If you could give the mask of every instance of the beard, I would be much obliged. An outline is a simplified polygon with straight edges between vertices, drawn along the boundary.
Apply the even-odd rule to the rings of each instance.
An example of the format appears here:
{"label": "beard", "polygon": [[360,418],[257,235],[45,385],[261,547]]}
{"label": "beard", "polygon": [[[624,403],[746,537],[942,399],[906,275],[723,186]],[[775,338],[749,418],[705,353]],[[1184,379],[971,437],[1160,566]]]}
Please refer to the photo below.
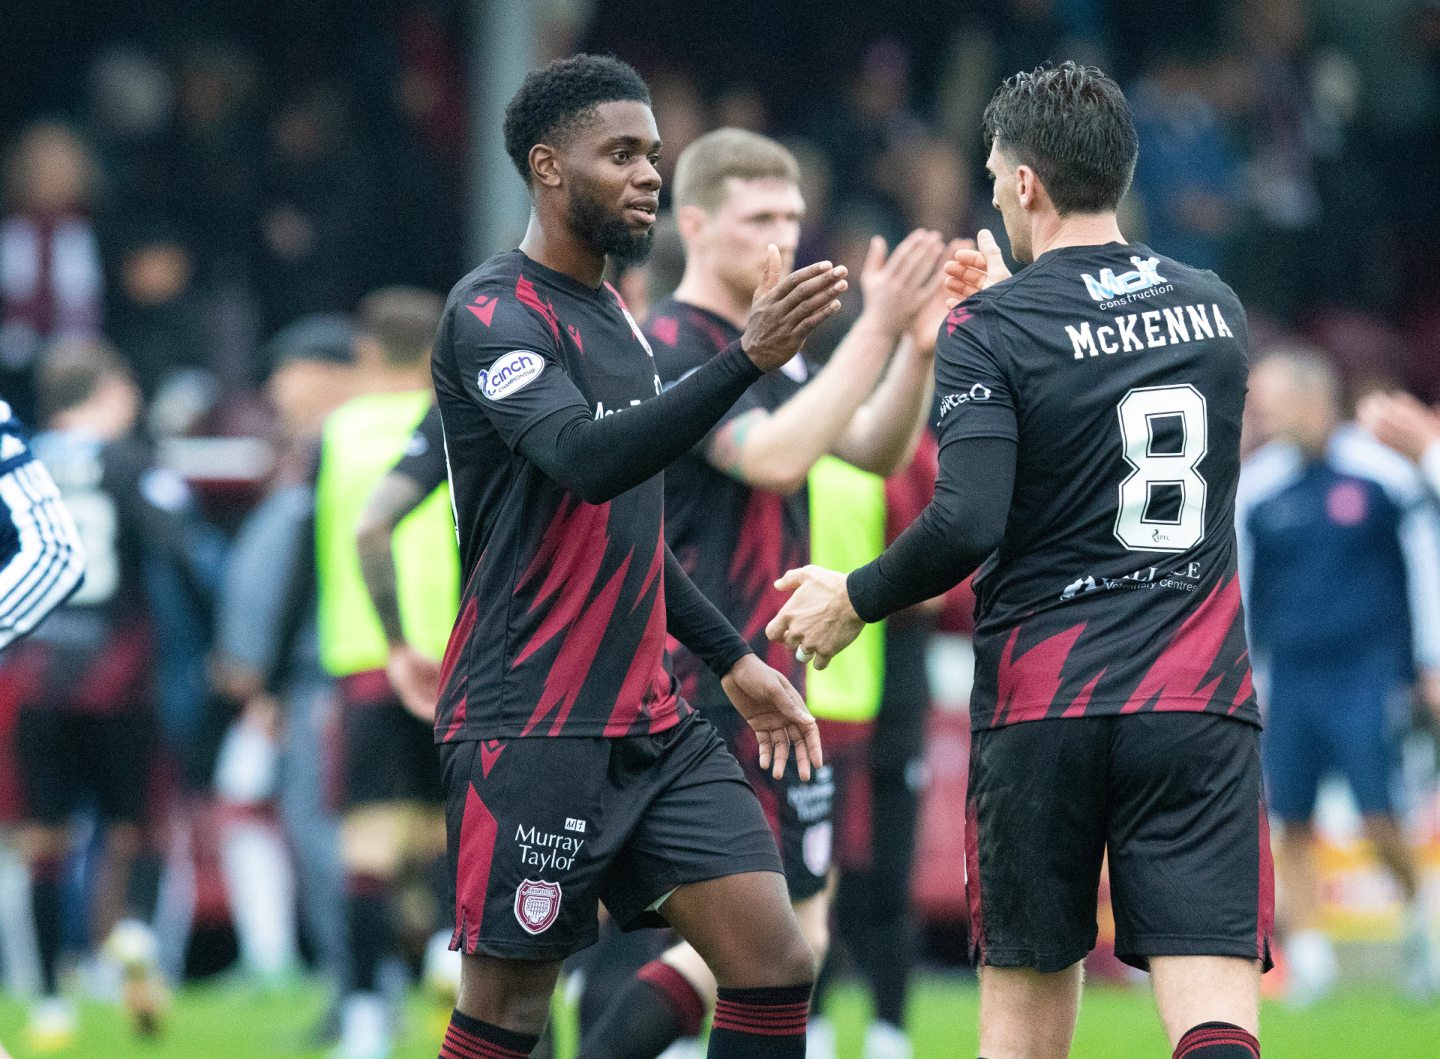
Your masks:
{"label": "beard", "polygon": [[621,266],[642,263],[648,256],[653,242],[654,224],[637,233],[598,198],[590,193],[588,188],[576,187],[569,199],[567,210],[568,220],[573,231],[582,239]]}

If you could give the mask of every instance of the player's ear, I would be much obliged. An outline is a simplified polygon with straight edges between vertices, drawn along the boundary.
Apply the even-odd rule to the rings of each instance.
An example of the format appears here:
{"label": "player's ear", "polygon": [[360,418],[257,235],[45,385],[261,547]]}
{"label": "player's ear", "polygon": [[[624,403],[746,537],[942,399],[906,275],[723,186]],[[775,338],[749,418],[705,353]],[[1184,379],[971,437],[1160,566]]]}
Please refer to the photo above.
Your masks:
{"label": "player's ear", "polygon": [[703,229],[708,216],[702,207],[692,204],[678,206],[675,212],[678,229],[683,241],[688,243],[698,237]]}
{"label": "player's ear", "polygon": [[545,144],[537,144],[531,147],[528,158],[533,183],[552,188],[558,187],[561,182],[559,152],[554,148]]}
{"label": "player's ear", "polygon": [[1033,209],[1037,201],[1038,179],[1037,174],[1029,166],[1021,164],[1015,168],[1015,179],[1017,202],[1025,209]]}

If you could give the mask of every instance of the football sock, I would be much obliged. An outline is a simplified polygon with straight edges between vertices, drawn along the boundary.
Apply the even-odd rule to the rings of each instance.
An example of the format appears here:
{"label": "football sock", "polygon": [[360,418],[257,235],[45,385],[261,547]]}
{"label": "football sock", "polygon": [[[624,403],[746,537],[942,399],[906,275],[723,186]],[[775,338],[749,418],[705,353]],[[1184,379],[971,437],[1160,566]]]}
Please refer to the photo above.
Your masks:
{"label": "football sock", "polygon": [[1261,1052],[1258,1040],[1243,1028],[1226,1022],[1212,1021],[1195,1026],[1185,1033],[1176,1046],[1172,1059],[1260,1059]]}
{"label": "football sock", "polygon": [[526,1059],[538,1043],[538,1037],[507,1030],[454,1010],[439,1052],[439,1059]]}
{"label": "football sock", "polygon": [[709,1059],[803,1059],[806,1053],[806,1028],[812,983],[791,986],[747,989],[719,988],[708,1052]]}
{"label": "football sock", "polygon": [[654,1059],[678,1039],[699,1036],[705,1013],[705,1003],[687,978],[670,964],[657,959],[643,966],[627,986],[621,990],[590,1032],[586,1033],[581,1049],[583,1059]]}
{"label": "football sock", "polygon": [[61,946],[62,928],[62,891],[65,859],[61,856],[40,856],[31,863],[31,896],[36,942],[40,959],[43,993],[54,996],[57,992],[57,968]]}
{"label": "football sock", "polygon": [[377,973],[379,965],[390,949],[390,898],[388,881],[371,875],[357,874],[347,877],[348,928],[353,966],[353,988],[364,993],[377,990]]}

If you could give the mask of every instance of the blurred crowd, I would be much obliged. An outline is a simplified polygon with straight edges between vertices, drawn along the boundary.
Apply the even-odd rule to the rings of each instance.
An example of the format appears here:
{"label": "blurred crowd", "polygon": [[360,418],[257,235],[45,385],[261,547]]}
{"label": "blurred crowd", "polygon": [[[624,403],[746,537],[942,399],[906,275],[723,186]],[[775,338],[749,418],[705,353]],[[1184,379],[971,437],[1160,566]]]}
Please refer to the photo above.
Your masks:
{"label": "blurred crowd", "polygon": [[[346,977],[336,824],[319,769],[332,700],[305,628],[313,601],[255,600],[261,583],[310,585],[304,555],[283,545],[306,518],[311,470],[325,416],[377,378],[354,313],[366,293],[399,285],[442,293],[495,247],[465,246],[470,187],[467,40],[484,31],[461,2],[411,0],[369,5],[337,39],[325,39],[320,15],[178,32],[148,25],[82,49],[52,96],[0,114],[5,178],[0,237],[0,394],[38,431],[65,410],[64,371],[45,367],[54,350],[98,349],[99,379],[116,381],[101,416],[113,436],[141,439],[147,487],[162,490],[167,530],[141,542],[148,574],[129,605],[148,628],[138,680],[158,721],[157,810],[148,840],[132,837],[126,871],[143,878],[145,857],[155,861],[153,913],[170,977],[217,962],[187,941],[223,876],[246,975],[271,986],[289,982],[301,964],[300,937],[337,987]],[[1272,464],[1275,444],[1323,454],[1360,395],[1400,390],[1440,399],[1440,146],[1440,5],[1422,0],[1203,0],[1175,18],[1137,0],[988,0],[942,5],[885,4],[891,25],[862,12],[806,63],[791,26],[764,33],[773,4],[698,5],[656,25],[619,0],[553,0],[537,7],[543,54],[610,49],[647,73],[669,168],[687,143],[719,125],[753,129],[781,139],[799,158],[807,208],[798,263],[829,257],[858,272],[873,234],[895,243],[914,227],[961,237],[998,224],[985,181],[978,117],[1000,77],[1046,60],[1085,59],[1116,72],[1134,105],[1143,146],[1123,225],[1129,237],[1225,277],[1248,307],[1256,354],[1281,349],[1287,367],[1249,441]],[[1440,597],[1421,594],[1406,551],[1398,590],[1409,621],[1339,620],[1320,651],[1368,629],[1391,692],[1431,673],[1426,632]],[[1337,456],[1336,479],[1380,482],[1373,501],[1432,521],[1434,497],[1414,465],[1368,439],[1364,472]],[[1368,493],[1340,492],[1310,511],[1329,596],[1294,606],[1359,606],[1334,587],[1357,575],[1320,529],[1366,522]],[[674,290],[683,261],[672,225],[647,266],[617,278],[636,315]],[[1361,808],[1412,906],[1421,887],[1398,820],[1406,803],[1382,799]],[[1414,461],[1424,456],[1424,407],[1370,405],[1370,426]],[[438,915],[423,878],[406,910],[421,948]],[[0,662],[0,731],[9,727],[23,674]],[[1316,940],[1302,984],[1319,994],[1334,977]],[[826,34],[836,5],[795,4],[809,35]],[[850,304],[810,351],[822,361],[860,307]],[[5,952],[11,990],[34,990],[12,946]],[[0,931],[18,871],[0,862]],[[1258,565],[1250,576],[1291,583],[1294,567]],[[101,840],[86,831],[68,840],[81,863]],[[1290,811],[1297,828],[1313,807],[1302,782]],[[1255,496],[1256,511],[1295,483],[1275,479]],[[1270,631],[1276,652],[1304,635],[1279,623]],[[1297,933],[1314,932],[1312,908],[1296,911]],[[1294,878],[1305,878],[1304,850],[1289,850]],[[105,928],[133,911],[118,897]],[[91,939],[78,928],[68,947],[83,952]],[[525,217],[505,218],[518,239]]]}

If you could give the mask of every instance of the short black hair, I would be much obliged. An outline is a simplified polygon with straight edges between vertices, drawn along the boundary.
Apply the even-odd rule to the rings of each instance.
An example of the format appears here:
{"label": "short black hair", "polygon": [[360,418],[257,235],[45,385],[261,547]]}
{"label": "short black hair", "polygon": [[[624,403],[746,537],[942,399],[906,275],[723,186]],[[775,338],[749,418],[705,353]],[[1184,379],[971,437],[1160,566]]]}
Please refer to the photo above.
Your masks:
{"label": "short black hair", "polygon": [[1044,66],[1012,76],[1003,83],[985,109],[983,123],[987,152],[996,142],[1012,161],[1031,167],[1038,174],[1059,214],[1108,212],[1116,209],[1130,186],[1140,146],[1131,109],[1117,83],[1097,68],[1067,61],[1057,66]]}
{"label": "short black hair", "polygon": [[560,140],[583,126],[593,117],[595,108],[602,103],[617,101],[636,101],[651,104],[649,88],[638,72],[628,64],[610,55],[579,54],[569,58],[554,61],[530,73],[507,106],[504,123],[505,150],[528,187],[530,183],[529,152],[535,144]]}

